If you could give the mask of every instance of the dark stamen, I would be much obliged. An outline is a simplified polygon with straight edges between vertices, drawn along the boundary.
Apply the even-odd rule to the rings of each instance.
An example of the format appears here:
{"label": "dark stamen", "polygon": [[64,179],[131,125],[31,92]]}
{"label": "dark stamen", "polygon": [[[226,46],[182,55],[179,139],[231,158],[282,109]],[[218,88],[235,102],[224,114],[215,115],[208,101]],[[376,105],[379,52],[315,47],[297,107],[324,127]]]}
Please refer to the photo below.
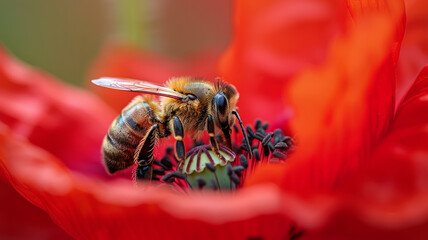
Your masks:
{"label": "dark stamen", "polygon": [[218,188],[218,186],[216,180],[212,179],[211,178],[210,182],[213,189],[213,190],[217,190]]}
{"label": "dark stamen", "polygon": [[269,126],[268,122],[265,122],[262,126],[262,128],[266,131],[267,130]]}
{"label": "dark stamen", "polygon": [[242,166],[238,166],[240,165],[233,167],[233,171],[236,172],[240,172],[246,169]]}
{"label": "dark stamen", "polygon": [[283,153],[279,151],[275,151],[273,152],[273,156],[274,156],[280,159],[284,159],[286,155]]}
{"label": "dark stamen", "polygon": [[165,170],[164,169],[154,168],[153,169],[153,174],[158,175],[164,175],[165,174]]}
{"label": "dark stamen", "polygon": [[216,171],[216,167],[213,165],[209,163],[208,162],[205,166],[212,172],[215,172]]}
{"label": "dark stamen", "polygon": [[166,149],[166,154],[170,155],[173,154],[174,148],[172,146],[168,146]]}
{"label": "dark stamen", "polygon": [[205,180],[201,178],[197,178],[196,180],[198,184],[198,188],[201,189],[206,185],[206,181]]}
{"label": "dark stamen", "polygon": [[240,148],[240,149],[245,151],[248,152],[249,152],[249,150],[246,144],[245,143],[241,145]]}
{"label": "dark stamen", "polygon": [[264,138],[265,136],[266,135],[260,132],[258,130],[255,134],[255,138],[260,141],[262,141]]}
{"label": "dark stamen", "polygon": [[275,149],[284,149],[284,150],[288,148],[288,145],[284,142],[278,142],[277,144],[276,142]]}
{"label": "dark stamen", "polygon": [[241,166],[245,167],[243,168],[248,168],[248,161],[245,155],[241,154],[240,156],[240,160]]}
{"label": "dark stamen", "polygon": [[256,132],[259,132],[263,134],[263,136],[266,136],[266,132],[263,128],[259,128]]}
{"label": "dark stamen", "polygon": [[263,122],[259,119],[257,119],[255,123],[255,127],[254,127],[257,131],[260,127],[261,129],[262,123]]}
{"label": "dark stamen", "polygon": [[281,140],[281,142],[284,142],[288,144],[289,145],[291,145],[293,141],[293,139],[291,137],[287,136],[283,137]]}
{"label": "dark stamen", "polygon": [[272,152],[276,149],[275,148],[272,142],[269,142],[268,145],[270,151]]}
{"label": "dark stamen", "polygon": [[239,134],[239,129],[237,125],[235,124],[233,124],[233,128],[237,134],[238,132]]}
{"label": "dark stamen", "polygon": [[274,132],[274,143],[276,144],[281,141],[281,140],[283,136],[282,130],[280,129],[276,129]]}
{"label": "dark stamen", "polygon": [[273,133],[271,133],[267,134],[263,139],[261,143],[263,145],[261,146],[266,146],[271,140],[273,136]]}
{"label": "dark stamen", "polygon": [[270,153],[270,150],[268,146],[264,146],[263,148],[263,152],[265,157],[268,157]]}
{"label": "dark stamen", "polygon": [[246,125],[246,128],[248,135],[249,138],[254,139],[255,137],[255,133],[252,128],[248,125],[247,127]]}
{"label": "dark stamen", "polygon": [[240,184],[240,179],[234,174],[233,174],[229,176],[232,182],[233,182],[237,185]]}
{"label": "dark stamen", "polygon": [[162,163],[160,163],[162,162],[158,160],[154,160],[153,163],[155,165],[157,165],[161,167],[165,170],[171,170],[171,168],[169,168]]}
{"label": "dark stamen", "polygon": [[162,177],[162,180],[168,182],[170,179],[175,178],[185,179],[186,177],[186,175],[178,172],[170,172],[166,174]]}
{"label": "dark stamen", "polygon": [[172,165],[173,166],[168,155],[164,155],[161,160],[160,162],[166,167],[169,168],[168,170],[172,169]]}
{"label": "dark stamen", "polygon": [[233,174],[233,169],[231,165],[229,163],[227,166],[226,164],[227,175],[230,176]]}
{"label": "dark stamen", "polygon": [[254,158],[255,156],[256,161],[260,161],[261,157],[260,159],[260,154],[258,150],[259,149],[254,149],[253,152]]}

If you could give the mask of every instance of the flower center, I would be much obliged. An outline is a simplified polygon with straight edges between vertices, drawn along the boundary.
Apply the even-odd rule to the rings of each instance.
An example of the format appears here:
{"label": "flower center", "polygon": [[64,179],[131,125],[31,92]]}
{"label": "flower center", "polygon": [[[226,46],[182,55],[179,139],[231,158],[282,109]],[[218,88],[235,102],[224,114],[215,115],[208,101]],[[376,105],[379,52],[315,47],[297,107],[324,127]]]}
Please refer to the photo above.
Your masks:
{"label": "flower center", "polygon": [[[218,154],[213,150],[210,145],[206,145],[202,142],[196,142],[187,153],[185,160],[180,165],[175,158],[172,147],[168,147],[164,156],[159,160],[154,160],[152,180],[159,181],[174,185],[186,191],[191,190],[211,189],[220,191],[227,190],[234,190],[240,187],[245,180],[246,176],[259,166],[265,164],[275,164],[284,162],[291,151],[293,142],[292,138],[283,134],[282,130],[277,129],[272,132],[267,132],[269,125],[257,120],[254,126],[246,125],[246,130],[250,143],[251,149],[248,149],[244,139],[239,144],[240,129],[234,124],[234,141],[232,143],[232,150],[222,145],[222,138],[220,135],[216,136],[219,146]],[[142,179],[147,170],[147,166],[138,166],[135,175],[136,179]],[[248,151],[252,151],[253,159],[249,159]],[[174,163],[169,159],[175,159]]]}

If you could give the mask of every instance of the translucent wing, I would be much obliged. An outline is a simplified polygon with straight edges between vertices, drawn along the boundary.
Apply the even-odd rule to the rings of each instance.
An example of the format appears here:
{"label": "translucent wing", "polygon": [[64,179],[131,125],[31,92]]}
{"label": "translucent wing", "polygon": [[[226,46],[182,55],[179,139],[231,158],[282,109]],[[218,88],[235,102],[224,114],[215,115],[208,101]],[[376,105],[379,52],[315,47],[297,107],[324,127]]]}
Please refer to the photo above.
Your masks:
{"label": "translucent wing", "polygon": [[154,84],[142,81],[128,79],[112,78],[106,77],[98,79],[92,80],[92,83],[96,84],[96,85],[114,89],[127,91],[134,92],[138,92],[156,95],[173,98],[182,99],[187,96],[166,87],[159,86]]}

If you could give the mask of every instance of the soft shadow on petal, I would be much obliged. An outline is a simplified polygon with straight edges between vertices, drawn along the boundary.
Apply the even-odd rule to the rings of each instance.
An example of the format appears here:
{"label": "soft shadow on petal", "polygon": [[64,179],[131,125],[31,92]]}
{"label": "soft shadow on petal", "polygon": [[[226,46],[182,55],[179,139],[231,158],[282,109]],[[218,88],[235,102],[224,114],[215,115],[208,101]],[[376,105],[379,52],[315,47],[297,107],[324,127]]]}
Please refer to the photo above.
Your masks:
{"label": "soft shadow on petal", "polygon": [[153,53],[149,53],[137,48],[118,44],[108,44],[102,51],[94,62],[93,66],[89,75],[88,82],[88,87],[103,100],[111,106],[119,113],[130,101],[137,94],[108,89],[93,85],[89,80],[101,77],[109,77],[128,78],[151,82],[162,85],[168,80],[173,77],[189,76],[198,77],[202,77],[212,81],[216,77],[215,72],[215,67],[218,56],[218,54],[203,52],[180,61],[169,58]]}
{"label": "soft shadow on petal", "polygon": [[315,0],[293,1],[247,1],[243,0],[235,2],[234,36],[232,41],[219,63],[219,72],[227,81],[235,85],[241,94],[240,101],[239,110],[244,120],[251,123],[258,118],[271,122],[275,119],[282,118],[287,121],[291,112],[286,108],[286,103],[277,100],[284,97],[283,87],[287,84],[289,79],[293,77],[305,68],[310,67],[325,61],[331,41],[343,30],[346,14],[345,6],[338,1],[323,1]]}
{"label": "soft shadow on petal", "polygon": [[105,175],[105,171],[100,161],[100,148],[103,137],[114,116],[111,109],[93,95],[81,90],[69,86],[60,82],[51,76],[38,70],[32,68],[10,57],[4,49],[0,48],[0,120],[11,128],[14,135],[27,139],[32,143],[50,152],[64,161],[69,168],[90,174]]}

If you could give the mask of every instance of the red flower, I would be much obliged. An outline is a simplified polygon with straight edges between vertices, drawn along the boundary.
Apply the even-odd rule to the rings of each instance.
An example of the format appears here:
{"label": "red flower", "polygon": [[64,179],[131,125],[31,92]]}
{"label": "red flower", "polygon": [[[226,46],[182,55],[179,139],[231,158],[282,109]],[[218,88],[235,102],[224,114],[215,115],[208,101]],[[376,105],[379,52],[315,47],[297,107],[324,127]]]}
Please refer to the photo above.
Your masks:
{"label": "red flower", "polygon": [[[92,149],[99,149],[99,144],[112,117],[104,105],[93,98],[47,80],[45,76],[8,59],[3,52],[1,60],[2,96],[1,121],[8,125],[0,127],[0,168],[3,175],[22,196],[47,212],[58,225],[75,238],[217,238],[244,238],[258,237],[273,239],[301,236],[308,238],[371,238],[376,239],[427,238],[428,212],[428,164],[428,113],[428,66],[423,70],[395,111],[395,75],[401,41],[404,31],[404,10],[402,2],[372,1],[350,1],[346,7],[330,1],[307,0],[297,3],[286,1],[257,2],[238,1],[237,7],[235,40],[220,64],[222,74],[239,89],[242,97],[238,106],[248,119],[263,117],[284,123],[284,107],[287,102],[294,114],[291,120],[291,129],[296,136],[297,150],[283,165],[269,165],[256,171],[243,188],[233,194],[220,195],[207,192],[196,192],[189,195],[178,195],[165,189],[153,188],[137,188],[128,181],[120,180],[108,181],[87,173],[98,173],[96,164],[73,164],[79,160],[92,161]],[[30,120],[20,113],[24,109],[33,110]],[[36,101],[26,99],[43,99],[40,105],[31,105]],[[63,134],[51,134],[59,130],[64,130]],[[79,136],[81,141],[68,141]],[[41,91],[50,88],[56,91]]]}

